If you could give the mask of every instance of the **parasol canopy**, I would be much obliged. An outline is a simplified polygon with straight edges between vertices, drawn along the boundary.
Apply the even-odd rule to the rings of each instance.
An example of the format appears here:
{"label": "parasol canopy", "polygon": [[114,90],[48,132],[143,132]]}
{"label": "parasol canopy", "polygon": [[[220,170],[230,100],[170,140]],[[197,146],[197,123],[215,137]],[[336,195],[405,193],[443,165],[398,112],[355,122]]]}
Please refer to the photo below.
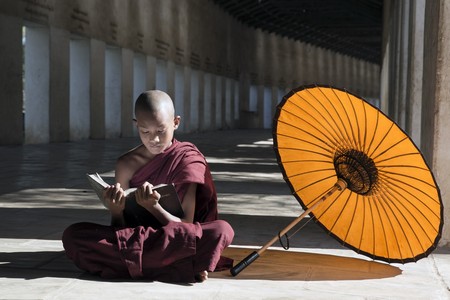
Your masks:
{"label": "parasol canopy", "polygon": [[325,86],[309,86],[296,89],[286,95],[278,106],[273,125],[274,148],[284,177],[294,195],[305,211],[313,205],[338,182],[343,182],[346,186],[341,192],[332,194],[309,213],[312,218],[341,243],[361,254],[390,263],[403,263],[415,261],[428,255],[436,246],[441,236],[443,207],[438,187],[433,176],[420,152],[404,131],[374,106],[347,91]]}
{"label": "parasol canopy", "polygon": [[299,88],[288,93],[278,105],[273,126],[274,147],[282,173],[293,194],[305,211],[258,251],[254,251],[231,269],[231,275],[236,276],[274,243],[284,235],[308,215],[344,245],[363,255],[390,263],[407,263],[425,257],[435,249],[441,236],[443,221],[443,208],[438,186],[421,153],[405,133],[398,126],[379,110],[364,100],[347,91],[331,87],[314,85]]}

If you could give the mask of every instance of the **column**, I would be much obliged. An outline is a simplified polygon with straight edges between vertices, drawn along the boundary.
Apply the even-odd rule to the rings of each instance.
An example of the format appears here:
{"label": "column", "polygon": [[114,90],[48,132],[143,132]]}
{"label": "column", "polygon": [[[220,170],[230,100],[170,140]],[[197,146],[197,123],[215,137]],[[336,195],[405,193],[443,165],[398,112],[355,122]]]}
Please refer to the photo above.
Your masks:
{"label": "column", "polygon": [[410,23],[410,5],[409,1],[386,1],[384,5],[385,21],[383,25],[385,31],[384,50],[385,55],[383,63],[384,73],[384,79],[382,82],[382,92],[387,102],[382,108],[387,108],[386,113],[404,129],[406,124],[406,112],[409,100],[406,96],[407,84],[409,68],[408,55],[408,51]]}
{"label": "column", "polygon": [[[199,119],[198,125],[198,129],[200,130],[204,130],[206,126],[205,123],[206,123],[205,118],[206,120],[205,113],[205,74],[202,70],[198,70],[198,121]],[[192,86],[195,87],[195,85]]]}
{"label": "column", "polygon": [[90,44],[90,118],[90,125],[91,123],[90,134],[92,139],[105,139],[105,43],[102,41],[91,39]]}
{"label": "column", "polygon": [[238,128],[238,122],[240,118],[240,105],[241,101],[240,96],[241,95],[240,88],[240,82],[237,80],[233,80],[232,83],[232,110],[231,108],[232,114],[232,118],[234,127],[232,128]]}
{"label": "column", "polygon": [[133,94],[132,99],[133,97],[133,103],[132,107],[134,107],[134,102],[141,93],[147,90],[147,64],[146,57],[144,54],[138,53],[134,53],[133,58]]}
{"label": "column", "polygon": [[122,90],[121,97],[121,124],[120,135],[123,137],[132,137],[134,133],[134,127],[133,120],[134,114],[133,110],[134,104],[134,81],[136,80],[134,77],[134,53],[131,49],[121,48],[121,89]]}
{"label": "column", "polygon": [[70,83],[70,73],[69,69],[70,61],[70,35],[68,31],[51,27],[50,30],[50,73],[49,110],[49,118],[50,142],[57,142],[68,141],[70,138],[70,93],[69,89]]}
{"label": "column", "polygon": [[248,128],[248,122],[249,116],[248,116],[250,108],[250,81],[248,73],[241,73],[239,80],[239,95],[236,107],[237,112],[236,116],[239,121],[239,128]]}
{"label": "column", "polygon": [[241,123],[243,128],[256,128],[258,123],[258,118],[257,120],[258,114],[258,85],[257,85],[253,82],[252,81],[250,85],[249,83],[248,96],[248,109],[246,110],[242,110],[241,113]]}
{"label": "column", "polygon": [[147,56],[146,59],[146,90],[154,90],[156,87],[156,58],[152,56]]}
{"label": "column", "polygon": [[448,150],[448,142],[450,139],[450,91],[447,86],[450,86],[450,78],[448,74],[450,71],[450,44],[447,42],[450,37],[450,2],[441,0],[439,1],[426,1],[425,17],[424,44],[424,53],[428,54],[424,56],[423,91],[423,99],[427,99],[422,104],[421,143],[421,148],[427,161],[431,166],[440,189],[441,194],[444,207],[444,224],[443,233],[440,245],[448,245],[450,241],[450,187],[448,183],[450,180],[450,153]]}
{"label": "column", "polygon": [[263,104],[264,102],[263,109],[263,119],[262,128],[264,128],[268,129],[272,127],[273,114],[274,114],[272,103],[272,91],[271,87],[266,86],[264,87],[263,98]]}
{"label": "column", "polygon": [[234,88],[233,79],[231,78],[226,78],[225,81],[225,88],[224,86],[225,91],[224,100],[225,98],[224,105],[224,121],[226,128],[233,128],[234,120],[233,114],[234,106]]}
{"label": "column", "polygon": [[204,73],[203,84],[203,106],[202,125],[201,130],[210,130],[212,125],[213,125],[212,120],[212,114],[211,103],[213,98],[212,89],[212,76],[214,76],[210,73]]}
{"label": "column", "polygon": [[306,61],[308,73],[308,78],[306,84],[308,85],[316,83],[319,83],[321,78],[320,79],[319,73],[320,75],[318,64],[317,65],[318,58],[318,54],[317,47],[315,47],[307,43],[306,47],[306,51],[307,59]]}
{"label": "column", "polygon": [[49,59],[50,55],[49,46],[49,29],[35,25],[26,27],[25,42],[25,71],[25,99],[25,143],[47,143],[50,141],[49,128],[49,86],[50,68]]}
{"label": "column", "polygon": [[176,115],[181,115],[181,121],[180,125],[178,129],[179,132],[185,132],[185,123],[186,119],[184,115],[184,111],[185,101],[184,102],[185,94],[185,81],[184,66],[176,64],[175,66],[174,87],[174,91],[173,98],[175,110]]}
{"label": "column", "polygon": [[256,112],[257,122],[253,125],[257,128],[264,128],[265,120],[265,88],[263,84],[260,84],[256,86],[257,93],[257,103]]}
{"label": "column", "polygon": [[213,94],[212,101],[211,114],[213,117],[212,123],[214,130],[220,129],[222,125],[221,111],[222,103],[222,99],[221,95],[222,93],[221,76],[219,75],[212,75],[212,96]]}
{"label": "column", "polygon": [[106,128],[105,133],[105,138],[115,138],[119,137],[121,132],[122,100],[122,60],[121,49],[117,47],[107,46],[105,56],[105,124]]}
{"label": "column", "polygon": [[165,62],[167,67],[166,72],[166,76],[167,86],[165,92],[169,94],[173,101],[175,101],[175,93],[176,93],[175,89],[176,83],[175,85],[176,75],[176,65],[173,61],[169,60]]}
{"label": "column", "polygon": [[[148,90],[147,86],[148,84],[148,62],[147,58],[144,54],[138,53],[134,53],[133,62],[133,89],[132,106],[131,104],[132,109],[131,114],[134,119],[134,104],[136,100],[142,92]],[[132,121],[132,136],[138,136],[136,125]]]}
{"label": "column", "polygon": [[229,92],[227,89],[230,87],[227,84],[229,79],[224,76],[221,76],[220,79],[221,83],[220,84],[222,88],[221,87],[220,99],[221,97],[220,116],[221,122],[220,127],[223,129],[228,129],[229,127],[229,122],[227,119],[229,116],[228,112],[229,102],[230,99],[228,98]]}
{"label": "column", "polygon": [[328,62],[326,54],[326,50],[324,48],[316,47],[314,50],[315,53],[316,67],[318,78],[317,82],[313,82],[316,83],[323,84],[327,85],[329,82],[329,74],[330,70],[329,69]]}
{"label": "column", "polygon": [[420,145],[421,125],[422,90],[423,70],[424,39],[425,5],[425,0],[417,0],[412,2],[411,9],[412,18],[411,27],[411,38],[409,54],[411,67],[409,74],[409,86],[407,90],[407,98],[410,102],[409,113],[406,125],[406,127],[411,137],[417,145]]}
{"label": "column", "polygon": [[156,63],[155,84],[155,89],[161,90],[167,92],[168,88],[168,84],[167,79],[168,78],[167,71],[167,63],[165,60],[161,59],[156,59]]}
{"label": "column", "polygon": [[190,114],[189,125],[189,130],[191,131],[195,131],[199,129],[199,119],[200,121],[199,112],[199,104],[200,92],[199,75],[200,71],[195,69],[191,69],[190,91],[190,106],[189,111],[190,109],[189,116]]}
{"label": "column", "polygon": [[350,88],[351,80],[351,57],[347,55],[346,55],[344,56],[343,57],[343,64],[341,73],[342,79],[342,88],[348,89]]}
{"label": "column", "polygon": [[0,145],[13,144],[22,144],[24,140],[23,95],[23,57],[22,34],[22,19],[11,17],[0,14],[0,69],[3,70],[0,74],[0,110]]}
{"label": "column", "polygon": [[306,66],[307,57],[305,57],[305,48],[304,43],[300,42],[301,41],[296,41],[294,45],[295,45],[296,52],[295,50],[296,55],[293,59],[294,69],[293,76],[294,74],[294,81],[292,87],[292,88],[296,88],[300,86],[305,84],[307,76],[308,76]]}
{"label": "column", "polygon": [[278,87],[274,86],[273,86],[269,88],[271,89],[271,102],[273,114],[275,114],[278,103],[281,101],[281,97],[283,97],[284,96],[279,97],[279,91]]}
{"label": "column", "polygon": [[77,37],[79,38],[73,38],[70,42],[70,85],[69,89],[70,115],[69,119],[70,129],[70,140],[74,141],[84,139],[88,139],[90,135],[91,120],[90,101],[90,48],[89,40]]}
{"label": "column", "polygon": [[182,123],[184,127],[183,128],[184,132],[190,132],[192,131],[191,124],[192,120],[191,113],[191,105],[192,107],[191,100],[191,68],[188,66],[183,66],[184,74],[184,78],[183,83],[184,85],[183,102]]}
{"label": "column", "polygon": [[327,84],[334,86],[339,86],[337,78],[339,78],[338,71],[338,65],[337,61],[340,56],[339,54],[331,51],[332,50],[326,49],[325,52],[326,62],[325,71],[328,72]]}
{"label": "column", "polygon": [[333,59],[335,60],[336,68],[336,72],[335,77],[333,81],[333,85],[339,88],[344,88],[344,78],[345,74],[344,65],[344,57],[342,54],[334,53],[333,54],[332,60]]}

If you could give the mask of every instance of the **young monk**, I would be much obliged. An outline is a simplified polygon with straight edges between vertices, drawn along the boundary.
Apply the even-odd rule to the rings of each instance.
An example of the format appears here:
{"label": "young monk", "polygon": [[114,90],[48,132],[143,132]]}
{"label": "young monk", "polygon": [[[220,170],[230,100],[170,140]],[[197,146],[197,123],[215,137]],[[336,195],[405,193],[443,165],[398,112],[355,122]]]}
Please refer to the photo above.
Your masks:
{"label": "young monk", "polygon": [[[135,120],[142,144],[121,156],[116,163],[115,175],[116,183],[105,189],[103,195],[108,204],[111,217],[111,226],[83,222],[71,225],[63,234],[63,244],[68,257],[73,260],[79,268],[106,278],[140,278],[170,282],[200,282],[206,280],[210,271],[231,267],[232,261],[221,256],[222,251],[231,243],[234,233],[230,225],[224,221],[217,219],[217,196],[209,168],[204,157],[192,143],[176,141],[174,134],[180,123],[180,117],[175,115],[173,103],[170,97],[162,91],[153,90],[142,93],[135,102]],[[173,216],[158,203],[160,196],[152,187],[162,183],[174,183],[185,214],[183,219]],[[136,201],[141,207],[140,211],[133,213],[127,207],[123,191],[130,187],[137,187]]]}

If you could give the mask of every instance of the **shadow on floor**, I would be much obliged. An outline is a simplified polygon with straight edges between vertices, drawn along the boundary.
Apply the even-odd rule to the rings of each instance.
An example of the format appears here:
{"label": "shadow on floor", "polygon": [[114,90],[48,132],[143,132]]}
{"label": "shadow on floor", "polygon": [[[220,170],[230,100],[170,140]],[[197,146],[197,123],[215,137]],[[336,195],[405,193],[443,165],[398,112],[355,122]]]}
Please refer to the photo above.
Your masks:
{"label": "shadow on floor", "polygon": [[69,259],[67,259],[64,251],[39,251],[35,252],[6,252],[0,253],[0,278],[21,278],[27,280],[46,277],[65,278],[78,278],[81,272],[75,267]]}
{"label": "shadow on floor", "polygon": [[[329,255],[299,252],[272,250],[266,250],[263,255],[235,277],[231,276],[228,270],[220,272],[210,273],[210,277],[237,280],[281,280],[288,281],[355,280],[377,279],[393,277],[400,275],[402,271],[397,267],[382,263],[366,260]],[[66,258],[64,251],[41,251],[37,252],[22,252],[0,253],[0,278],[19,278],[27,280],[49,277],[60,278],[74,278],[93,281],[125,281],[123,280],[105,280],[81,271],[74,266],[71,261]],[[252,249],[231,247],[225,250],[224,255],[234,259],[236,264],[253,250]]]}
{"label": "shadow on floor", "polygon": [[[232,277],[229,271],[218,272],[210,274],[210,278],[219,278],[264,280],[301,281],[356,280],[378,279],[394,277],[399,275],[403,272],[397,267],[383,263],[354,258],[343,257],[332,255],[277,250],[268,249],[260,257],[235,277]],[[231,247],[225,250],[224,255],[234,259],[236,264],[249,254],[255,250],[253,249]]]}

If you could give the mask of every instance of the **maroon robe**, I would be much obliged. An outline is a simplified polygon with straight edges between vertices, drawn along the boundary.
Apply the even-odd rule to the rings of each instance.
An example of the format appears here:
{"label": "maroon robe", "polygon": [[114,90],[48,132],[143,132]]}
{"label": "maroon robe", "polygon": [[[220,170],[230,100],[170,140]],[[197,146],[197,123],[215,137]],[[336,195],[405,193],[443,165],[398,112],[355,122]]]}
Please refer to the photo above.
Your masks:
{"label": "maroon robe", "polygon": [[[201,153],[192,143],[186,142],[180,142],[173,138],[172,145],[162,153],[158,155],[135,173],[129,183],[130,187],[139,187],[146,181],[154,185],[172,183],[174,184],[180,200],[183,201],[185,194],[190,183],[197,183],[194,222],[207,222],[216,220],[218,215],[217,208],[217,197],[215,187],[209,167],[204,157]],[[160,226],[159,222],[143,207],[132,210],[140,216],[135,219],[130,211],[126,206],[124,213],[125,220],[129,226],[135,226],[142,225],[156,227]],[[135,224],[134,219],[147,220],[146,224]]]}
{"label": "maroon robe", "polygon": [[[232,228],[227,222],[220,220],[210,222],[193,224],[178,222],[172,222],[158,229],[140,226],[132,228],[118,229],[114,227],[84,222],[71,225],[64,232],[62,240],[67,256],[81,269],[104,278],[127,278],[153,280],[168,282],[195,282],[195,275],[203,271],[213,271],[231,267],[232,261],[221,256],[222,251],[231,243],[234,233]],[[221,265],[221,269],[216,268]]]}
{"label": "maroon robe", "polygon": [[118,228],[90,223],[76,223],[66,229],[63,235],[63,243],[67,256],[74,261],[79,268],[106,278],[140,278],[171,282],[194,282],[196,274],[204,270],[208,271],[221,270],[232,266],[232,260],[221,257],[221,253],[231,242],[235,233],[228,223],[217,219],[217,197],[211,174],[205,159],[198,149],[192,143],[180,142],[174,139],[172,144],[164,153],[160,154],[136,172],[130,182],[130,187],[137,187],[147,181],[154,185],[162,183],[174,183],[181,201],[190,183],[197,183],[196,210],[194,217],[194,224],[178,222],[171,222],[163,227],[150,213],[148,224],[133,224],[130,212],[125,209],[124,216],[127,223],[125,228]]}

